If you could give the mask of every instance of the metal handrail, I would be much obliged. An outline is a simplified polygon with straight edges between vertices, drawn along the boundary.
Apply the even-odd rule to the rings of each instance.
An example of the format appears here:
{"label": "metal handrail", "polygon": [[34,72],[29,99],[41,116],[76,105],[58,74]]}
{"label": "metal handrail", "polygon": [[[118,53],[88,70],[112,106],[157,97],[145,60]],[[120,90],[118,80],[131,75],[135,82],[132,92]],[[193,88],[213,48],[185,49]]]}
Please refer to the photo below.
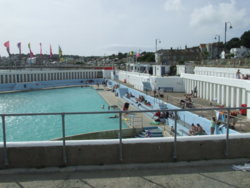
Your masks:
{"label": "metal handrail", "polygon": [[55,115],[59,115],[63,114],[67,115],[71,115],[90,114],[101,114],[120,113],[140,113],[149,112],[164,111],[164,112],[169,111],[173,111],[171,112],[178,111],[202,111],[221,110],[235,110],[246,109],[250,109],[250,107],[222,107],[224,108],[218,107],[213,107],[211,108],[197,108],[179,109],[163,109],[145,110],[137,110],[127,111],[125,112],[120,110],[112,111],[101,111],[83,112],[65,112],[47,113],[10,113],[0,114],[0,116],[32,116]]}
{"label": "metal handrail", "polygon": [[[4,166],[8,166],[9,162],[7,152],[6,130],[6,126],[5,117],[16,116],[46,116],[48,115],[61,116],[62,120],[62,136],[63,146],[62,144],[63,150],[63,159],[64,165],[67,165],[67,153],[66,149],[65,120],[65,116],[68,115],[92,114],[103,114],[118,113],[119,115],[119,157],[121,162],[123,161],[123,157],[122,136],[122,114],[127,113],[135,113],[156,112],[160,110],[160,111],[165,112],[169,111],[174,112],[175,116],[175,131],[174,142],[173,159],[176,160],[177,158],[177,113],[180,111],[200,111],[221,110],[226,110],[229,115],[231,110],[242,109],[250,109],[250,107],[225,107],[223,108],[212,108],[180,109],[161,109],[149,110],[127,111],[122,111],[120,110],[116,111],[88,112],[69,112],[47,113],[19,113],[15,114],[11,113],[7,114],[0,114],[2,120],[3,142],[3,144]],[[229,154],[229,118],[228,118],[226,127],[227,129],[226,133],[226,137],[225,156],[227,157]]]}

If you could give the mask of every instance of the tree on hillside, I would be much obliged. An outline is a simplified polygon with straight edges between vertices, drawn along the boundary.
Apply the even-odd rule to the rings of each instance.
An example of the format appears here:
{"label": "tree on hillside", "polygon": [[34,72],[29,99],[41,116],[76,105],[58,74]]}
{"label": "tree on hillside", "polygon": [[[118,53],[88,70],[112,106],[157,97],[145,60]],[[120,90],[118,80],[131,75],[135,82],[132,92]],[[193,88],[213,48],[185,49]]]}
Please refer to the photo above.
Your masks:
{"label": "tree on hillside", "polygon": [[140,57],[138,57],[137,61],[142,62],[154,62],[155,60],[155,54],[152,52],[142,52],[140,55]]}
{"label": "tree on hillside", "polygon": [[118,55],[118,59],[121,59],[127,57],[127,53],[123,53],[119,52]]}
{"label": "tree on hillside", "polygon": [[250,48],[250,30],[245,32],[244,32],[240,39],[241,39],[241,44],[247,48]]}
{"label": "tree on hillside", "polygon": [[226,47],[229,51],[231,48],[239,48],[241,45],[241,40],[238,38],[233,38],[226,43]]}

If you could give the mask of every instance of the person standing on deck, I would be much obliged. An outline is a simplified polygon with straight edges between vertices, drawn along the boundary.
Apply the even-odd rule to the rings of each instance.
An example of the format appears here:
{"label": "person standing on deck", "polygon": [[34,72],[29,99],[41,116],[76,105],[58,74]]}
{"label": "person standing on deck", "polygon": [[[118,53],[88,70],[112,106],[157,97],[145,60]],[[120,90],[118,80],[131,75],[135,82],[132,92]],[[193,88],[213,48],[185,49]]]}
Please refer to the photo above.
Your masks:
{"label": "person standing on deck", "polygon": [[194,97],[197,97],[197,86],[195,86],[194,89],[194,94],[193,92]]}
{"label": "person standing on deck", "polygon": [[239,69],[238,70],[236,73],[236,77],[237,79],[241,79],[241,73]]}
{"label": "person standing on deck", "polygon": [[212,117],[211,126],[210,131],[211,129],[211,135],[213,135],[215,130],[216,122],[216,118],[214,117]]}

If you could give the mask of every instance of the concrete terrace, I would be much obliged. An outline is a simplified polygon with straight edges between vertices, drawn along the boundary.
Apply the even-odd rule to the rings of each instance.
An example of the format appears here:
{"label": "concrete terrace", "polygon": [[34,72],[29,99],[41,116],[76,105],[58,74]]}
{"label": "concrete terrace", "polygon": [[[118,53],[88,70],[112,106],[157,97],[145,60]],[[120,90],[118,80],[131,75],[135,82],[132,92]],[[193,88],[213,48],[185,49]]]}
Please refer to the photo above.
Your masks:
{"label": "concrete terrace", "polygon": [[162,188],[187,188],[185,187],[199,188],[203,187],[210,188],[246,188],[250,187],[250,173],[245,171],[235,171],[232,169],[232,165],[243,165],[248,160],[244,159],[237,159],[233,160],[220,160],[208,161],[190,162],[168,163],[142,164],[120,165],[96,166],[81,166],[77,167],[55,168],[33,169],[22,169],[0,170],[0,187],[26,188],[30,187],[49,188],[53,188],[57,187],[64,188],[79,188],[83,187],[90,188],[125,188],[129,187]]}
{"label": "concrete terrace", "polygon": [[[166,93],[162,93],[164,97],[162,98],[157,97],[159,96],[155,97],[158,98],[161,100],[174,105],[181,108],[180,104],[180,100],[183,99],[185,99],[185,93],[167,92]],[[204,108],[221,107],[221,105],[220,105],[215,102],[211,102],[205,99],[203,99],[199,97],[192,97],[193,105],[194,108]],[[246,116],[241,116],[243,115],[238,114],[237,118],[238,120],[235,126],[237,131],[244,132],[250,132],[250,124],[249,120],[247,120]],[[211,119],[215,114],[214,110],[210,111],[197,111],[191,112],[203,117],[204,117],[208,119]],[[153,91],[149,91],[145,92],[146,91],[139,91],[151,96],[155,96],[154,95]],[[120,82],[120,83],[136,90],[131,84]]]}
{"label": "concrete terrace", "polygon": [[[115,105],[116,105],[121,109],[122,109],[122,105],[126,102],[125,100],[118,97],[116,97],[114,93],[108,90],[102,86],[96,87],[98,86],[94,85],[93,88],[97,89],[98,92],[105,100],[110,106]],[[154,120],[150,118],[147,115],[140,113],[136,114],[134,114],[135,118],[138,121],[132,125],[136,128],[147,127],[152,126],[150,123]],[[170,128],[166,126],[159,126],[163,128],[163,132],[164,136],[171,136],[170,132]],[[136,106],[131,105],[130,105],[129,109],[135,111],[139,110],[135,107]],[[126,120],[127,125],[130,127],[128,120],[127,122]],[[141,121],[142,122],[137,122],[139,121]],[[107,111],[107,106],[106,109]],[[124,118],[127,119],[129,118]]]}

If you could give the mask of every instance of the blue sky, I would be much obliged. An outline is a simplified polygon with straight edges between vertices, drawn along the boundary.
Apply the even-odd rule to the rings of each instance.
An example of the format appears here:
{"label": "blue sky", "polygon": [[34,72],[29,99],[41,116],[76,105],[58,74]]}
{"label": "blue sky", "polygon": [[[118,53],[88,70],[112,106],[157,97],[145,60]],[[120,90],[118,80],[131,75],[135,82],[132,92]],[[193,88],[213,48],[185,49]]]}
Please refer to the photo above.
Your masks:
{"label": "blue sky", "polygon": [[215,41],[214,36],[218,34],[221,36],[221,40],[224,40],[224,27],[225,21],[231,21],[233,28],[227,32],[227,39],[234,37],[239,37],[245,31],[250,30],[250,11],[246,8],[250,6],[250,0],[45,0],[41,1],[33,0],[0,0],[0,56],[7,56],[5,48],[2,44],[9,39],[11,45],[10,49],[13,54],[19,52],[16,46],[17,42],[22,42],[23,53],[28,53],[27,43],[31,43],[32,49],[35,53],[39,53],[39,43],[43,43],[43,51],[48,53],[50,43],[55,53],[58,51],[58,45],[61,46],[64,54],[84,55],[108,55],[113,53],[133,51],[154,51],[156,38],[162,40],[158,48],[180,48],[196,46],[202,43],[210,43]]}

